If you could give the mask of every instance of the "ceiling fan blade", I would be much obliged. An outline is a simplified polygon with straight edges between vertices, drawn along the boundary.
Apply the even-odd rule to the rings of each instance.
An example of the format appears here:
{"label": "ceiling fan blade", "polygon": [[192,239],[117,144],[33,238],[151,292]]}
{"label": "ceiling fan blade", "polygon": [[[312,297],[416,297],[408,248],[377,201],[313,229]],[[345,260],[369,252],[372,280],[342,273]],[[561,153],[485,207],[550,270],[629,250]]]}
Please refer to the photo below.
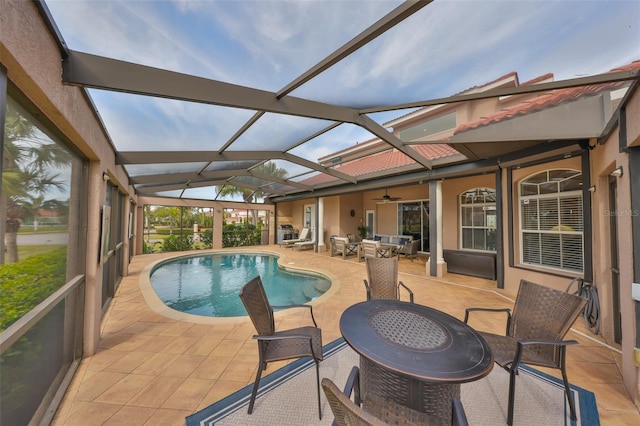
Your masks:
{"label": "ceiling fan blade", "polygon": [[385,195],[381,198],[374,198],[371,200],[388,202],[391,201],[396,201],[401,199],[401,197],[393,197],[388,195],[385,190]]}

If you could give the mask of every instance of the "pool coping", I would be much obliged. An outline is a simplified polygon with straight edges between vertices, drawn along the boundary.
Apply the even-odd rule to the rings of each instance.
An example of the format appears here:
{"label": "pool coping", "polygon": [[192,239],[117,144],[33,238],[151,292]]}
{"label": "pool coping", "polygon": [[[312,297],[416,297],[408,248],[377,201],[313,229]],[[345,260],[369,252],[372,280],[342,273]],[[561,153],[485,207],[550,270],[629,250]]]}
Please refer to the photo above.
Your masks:
{"label": "pool coping", "polygon": [[[157,265],[174,259],[188,257],[195,257],[209,254],[240,253],[262,254],[275,256],[278,260],[278,266],[285,270],[318,274],[326,278],[331,282],[331,286],[325,293],[306,304],[313,306],[319,305],[328,298],[333,296],[339,289],[341,285],[340,279],[327,269],[321,270],[307,266],[303,267],[296,265],[296,261],[285,253],[265,249],[247,248],[237,248],[233,249],[215,249],[180,252],[152,262],[145,266],[139,275],[139,288],[149,308],[155,313],[172,320],[211,325],[238,324],[244,323],[250,320],[248,316],[222,317],[210,317],[180,312],[169,307],[160,299],[151,285],[150,274]],[[292,309],[275,312],[276,317],[295,314]]]}

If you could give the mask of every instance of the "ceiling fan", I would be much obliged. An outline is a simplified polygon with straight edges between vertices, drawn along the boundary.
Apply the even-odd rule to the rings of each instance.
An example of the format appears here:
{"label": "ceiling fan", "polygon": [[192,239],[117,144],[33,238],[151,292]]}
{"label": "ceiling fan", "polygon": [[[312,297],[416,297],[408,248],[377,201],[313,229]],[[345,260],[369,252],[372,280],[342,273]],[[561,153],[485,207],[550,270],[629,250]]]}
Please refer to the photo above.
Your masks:
{"label": "ceiling fan", "polygon": [[386,189],[385,190],[385,195],[380,198],[373,198],[372,200],[387,202],[399,200],[402,198],[400,197],[395,197],[389,196]]}

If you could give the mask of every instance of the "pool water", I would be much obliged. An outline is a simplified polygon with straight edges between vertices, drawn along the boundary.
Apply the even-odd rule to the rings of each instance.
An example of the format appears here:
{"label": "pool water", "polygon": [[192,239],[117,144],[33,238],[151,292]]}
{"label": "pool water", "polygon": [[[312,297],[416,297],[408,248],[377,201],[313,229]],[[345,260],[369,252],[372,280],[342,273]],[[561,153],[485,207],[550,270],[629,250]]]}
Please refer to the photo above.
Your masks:
{"label": "pool water", "polygon": [[287,271],[278,267],[276,256],[263,254],[239,254],[219,253],[179,258],[163,262],[153,269],[150,277],[152,286],[159,298],[169,307],[178,311],[196,315],[219,317],[245,316],[247,313],[239,297],[240,289],[250,280],[260,274],[270,305],[282,305],[303,304],[316,298],[328,290],[331,284],[329,280],[319,275]]}

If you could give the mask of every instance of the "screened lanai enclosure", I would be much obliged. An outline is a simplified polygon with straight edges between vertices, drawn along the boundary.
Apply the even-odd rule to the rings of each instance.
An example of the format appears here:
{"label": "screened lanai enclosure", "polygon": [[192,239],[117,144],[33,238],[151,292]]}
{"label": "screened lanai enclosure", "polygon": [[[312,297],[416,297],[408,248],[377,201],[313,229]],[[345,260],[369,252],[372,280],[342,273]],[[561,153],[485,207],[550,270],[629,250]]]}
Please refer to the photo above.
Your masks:
{"label": "screened lanai enclosure", "polygon": [[[548,93],[553,89],[598,87],[603,96],[628,89],[635,75],[626,72],[598,75],[613,68],[602,56],[599,66],[580,59],[572,40],[563,39],[563,22],[569,19],[574,27],[589,26],[593,19],[606,21],[597,37],[601,44],[637,53],[637,30],[623,23],[633,19],[625,14],[626,3],[552,2],[540,6],[530,2],[450,2],[442,1],[316,2],[84,2],[44,1],[60,34],[64,84],[86,87],[114,146],[117,164],[123,165],[138,194],[196,199],[281,200],[328,195],[403,184],[412,172],[427,178],[449,165],[509,157],[511,153],[533,148],[570,134],[573,139],[601,136],[614,108],[592,105],[585,109],[584,116],[569,123],[557,117],[543,127],[522,122],[517,131],[491,128],[491,138],[477,136],[478,128],[451,137],[450,130],[461,124],[453,113],[434,118],[426,130],[423,124],[397,132],[388,124],[419,109],[482,98],[513,96],[525,93]],[[525,81],[552,70],[557,81],[544,80],[523,87],[496,87],[479,93],[469,89],[516,70]],[[362,169],[348,166],[355,157],[370,157],[393,148],[399,158],[391,164]],[[553,63],[539,65],[545,47],[553,50]],[[442,156],[432,155],[443,143],[456,151]],[[502,33],[486,32],[490,28],[502,28]]]}
{"label": "screened lanai enclosure", "polygon": [[440,276],[446,255],[452,271],[457,259],[482,259],[498,289],[513,290],[522,274],[558,288],[575,276],[597,282],[607,314],[602,334],[621,346],[626,389],[639,389],[633,355],[640,345],[635,302],[629,300],[632,282],[640,282],[639,234],[640,162],[637,116],[640,69],[639,1],[398,1],[394,0],[158,1],[33,0],[0,2],[0,118],[3,126],[0,240],[2,424],[50,423],[81,359],[97,353],[103,334],[101,324],[134,257],[165,251],[275,244],[308,228],[315,256],[331,235],[360,234],[361,238],[409,236],[418,241],[425,276]]}

